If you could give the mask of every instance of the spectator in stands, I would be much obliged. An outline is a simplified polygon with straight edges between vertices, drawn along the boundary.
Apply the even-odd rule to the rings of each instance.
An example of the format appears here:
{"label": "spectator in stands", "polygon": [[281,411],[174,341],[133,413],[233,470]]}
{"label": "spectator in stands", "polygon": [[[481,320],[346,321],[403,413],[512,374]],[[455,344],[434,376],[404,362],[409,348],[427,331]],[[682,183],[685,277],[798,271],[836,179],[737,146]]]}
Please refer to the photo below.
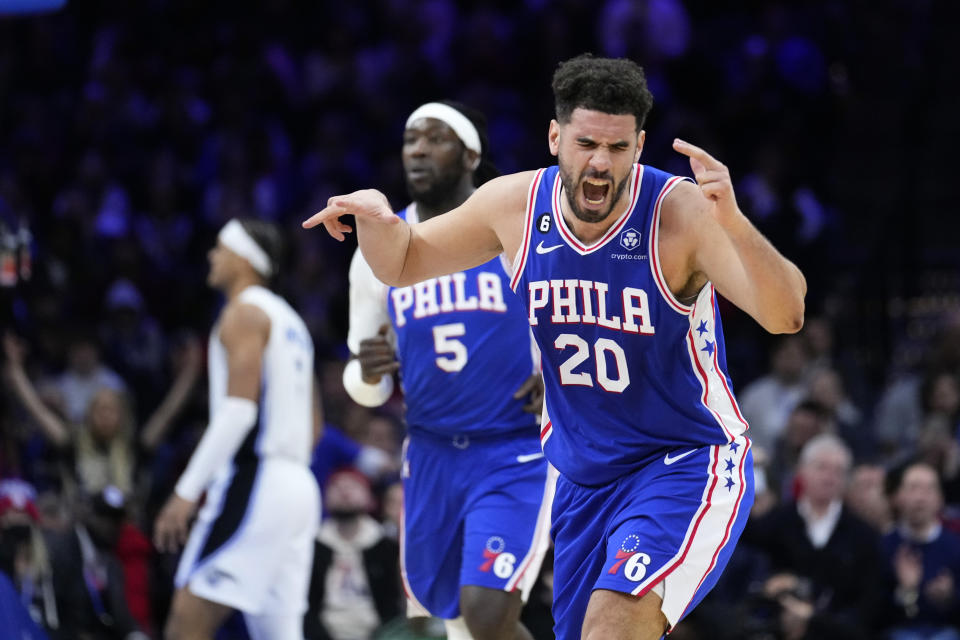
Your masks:
{"label": "spectator in stands", "polygon": [[739,396],[740,409],[750,425],[750,434],[755,446],[770,451],[786,426],[790,413],[806,393],[803,377],[808,363],[808,359],[802,336],[795,335],[782,338],[773,351],[771,357],[771,372],[747,385]]}
{"label": "spectator in stands", "polygon": [[[52,639],[69,638],[69,629],[62,626],[56,601],[50,559],[46,544],[40,528],[40,515],[35,503],[36,495],[30,484],[17,480],[0,480],[0,569],[9,579],[19,601],[25,609],[30,620],[45,630]],[[6,632],[5,620],[1,618]]]}
{"label": "spectator in stands", "polygon": [[399,468],[398,462],[378,447],[358,443],[330,423],[325,423],[321,437],[314,448],[311,464],[311,470],[317,480],[318,486],[324,487],[332,473],[337,469],[345,467],[355,468],[373,481],[378,481],[387,476],[396,472]]}
{"label": "spectator in stands", "polygon": [[960,375],[960,314],[955,313],[945,317],[937,333],[930,342],[925,351],[923,371],[910,373],[895,380],[885,389],[876,409],[875,430],[877,439],[882,445],[883,451],[892,458],[902,458],[904,450],[910,450],[915,447],[926,420],[932,409],[935,413],[940,405],[957,403],[950,400],[949,383],[942,382],[938,385],[934,382],[943,375]]}
{"label": "spectator in stands", "polygon": [[62,401],[65,418],[72,423],[78,424],[84,420],[96,394],[102,389],[106,388],[118,393],[126,390],[126,385],[120,376],[102,362],[99,347],[94,336],[84,331],[79,331],[73,337],[68,347],[67,358],[68,368],[53,380],[53,385]]}
{"label": "spectator in stands", "polygon": [[808,382],[808,398],[819,404],[826,412],[837,433],[858,457],[873,452],[873,436],[871,430],[863,428],[863,418],[861,410],[855,406],[848,396],[842,379],[838,372],[831,368],[821,368],[812,372]]}
{"label": "spectator in stands", "polygon": [[385,535],[382,525],[370,516],[374,506],[373,494],[366,476],[354,470],[348,469],[332,473],[325,488],[324,501],[331,517],[321,525],[315,549],[314,565],[309,594],[309,609],[304,619],[306,640],[367,640],[378,627],[401,613],[401,595],[398,569],[399,549],[397,543]]}
{"label": "spectator in stands", "polygon": [[154,318],[148,314],[142,295],[135,285],[126,278],[119,278],[111,284],[105,297],[105,318],[99,333],[106,357],[115,366],[137,400],[137,416],[146,421],[145,410],[160,403],[165,383],[166,345],[160,326]]}
{"label": "spectator in stands", "polygon": [[388,485],[385,490],[383,495],[381,513],[381,520],[384,530],[385,535],[394,540],[398,540],[401,527],[401,523],[403,504],[403,490],[402,483],[398,480]]}
{"label": "spectator in stands", "polygon": [[890,503],[886,494],[886,471],[879,465],[865,463],[858,465],[853,469],[844,500],[846,506],[850,511],[872,527],[878,534],[887,534],[893,526],[893,516]]}
{"label": "spectator in stands", "polygon": [[49,536],[49,545],[55,590],[62,627],[78,637],[93,640],[147,640],[147,636],[140,631],[129,609],[126,599],[123,571],[114,551],[126,516],[123,492],[115,487],[107,487],[88,501],[79,504],[75,526],[64,532]]}
{"label": "spectator in stands", "polygon": [[914,462],[923,462],[933,467],[938,472],[947,503],[960,503],[960,441],[958,437],[958,420],[960,416],[960,378],[951,372],[939,371],[926,377],[920,386],[923,411],[922,422],[912,447],[903,447],[894,460],[894,467],[901,469]]}
{"label": "spectator in stands", "polygon": [[[118,487],[128,496],[133,493],[138,449],[134,445],[134,425],[126,399],[118,390],[102,387],[93,395],[84,420],[79,427],[71,426],[43,403],[24,369],[24,348],[16,338],[8,334],[4,336],[4,348],[7,358],[5,374],[9,386],[37,424],[41,432],[62,454],[66,460],[69,471],[65,471],[64,488],[72,492],[75,484],[80,493],[95,494],[108,485]],[[186,358],[176,380],[162,403],[148,421],[138,440],[140,452],[150,452],[156,447],[192,391],[199,369],[199,350],[194,346],[191,357]]]}
{"label": "spectator in stands", "polygon": [[960,548],[960,537],[944,529],[939,521],[944,499],[936,470],[927,464],[918,463],[905,468],[894,496],[897,515],[897,527],[883,538],[883,545],[889,578],[887,595],[886,620],[891,627],[890,640],[956,640],[960,639]]}
{"label": "spectator in stands", "polygon": [[783,432],[777,440],[770,463],[766,465],[767,481],[771,491],[779,498],[787,499],[796,498],[796,472],[802,449],[814,437],[832,431],[832,425],[826,412],[817,402],[806,400],[801,402],[792,409]]}
{"label": "spectator in stands", "polygon": [[779,605],[779,631],[784,637],[796,640],[873,639],[872,629],[879,613],[879,606],[882,599],[879,536],[864,522],[844,508],[842,500],[851,466],[851,452],[840,439],[830,433],[813,437],[804,447],[800,455],[799,474],[801,493],[799,499],[781,505],[759,520],[749,522],[744,536],[748,543],[764,551],[769,556],[771,576],[763,586],[764,596]]}

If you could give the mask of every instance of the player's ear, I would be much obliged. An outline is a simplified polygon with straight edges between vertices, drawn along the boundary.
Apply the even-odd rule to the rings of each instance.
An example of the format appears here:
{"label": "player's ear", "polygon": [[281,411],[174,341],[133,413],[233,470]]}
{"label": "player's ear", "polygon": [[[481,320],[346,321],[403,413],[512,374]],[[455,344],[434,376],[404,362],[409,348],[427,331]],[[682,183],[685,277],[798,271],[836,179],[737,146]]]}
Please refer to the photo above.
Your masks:
{"label": "player's ear", "polygon": [[638,162],[639,158],[640,158],[645,141],[645,130],[641,130],[638,134],[637,143],[637,149],[635,154],[634,163]]}
{"label": "player's ear", "polygon": [[464,153],[462,157],[464,168],[466,171],[473,172],[480,166],[481,159],[479,154],[471,149],[465,149]]}
{"label": "player's ear", "polygon": [[548,134],[548,142],[550,153],[555,156],[558,156],[559,147],[560,125],[556,119],[552,119],[549,125]]}

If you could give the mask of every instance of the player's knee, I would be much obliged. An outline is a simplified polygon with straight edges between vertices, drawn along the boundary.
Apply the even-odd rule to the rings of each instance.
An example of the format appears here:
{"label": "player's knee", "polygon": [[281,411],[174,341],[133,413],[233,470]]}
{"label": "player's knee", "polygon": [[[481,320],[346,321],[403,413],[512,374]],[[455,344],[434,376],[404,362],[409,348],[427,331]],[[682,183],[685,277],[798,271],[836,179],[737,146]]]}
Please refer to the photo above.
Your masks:
{"label": "player's knee", "polygon": [[652,592],[638,599],[628,594],[600,589],[594,591],[591,596],[585,616],[581,636],[582,640],[659,640],[667,630],[668,622],[661,610],[661,596]]}
{"label": "player's knee", "polygon": [[513,593],[480,587],[468,586],[461,589],[460,607],[461,613],[474,640],[501,640],[514,637],[515,628],[518,622],[520,609],[522,605],[518,591]]}

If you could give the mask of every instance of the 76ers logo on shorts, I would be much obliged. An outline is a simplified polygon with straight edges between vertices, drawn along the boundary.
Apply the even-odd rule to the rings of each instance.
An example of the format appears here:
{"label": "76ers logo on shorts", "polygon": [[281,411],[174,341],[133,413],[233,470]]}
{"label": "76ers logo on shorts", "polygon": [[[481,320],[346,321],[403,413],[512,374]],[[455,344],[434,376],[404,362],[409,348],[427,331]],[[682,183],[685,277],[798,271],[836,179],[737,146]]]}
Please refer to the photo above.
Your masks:
{"label": "76ers logo on shorts", "polygon": [[505,551],[505,542],[503,538],[499,536],[492,536],[487,541],[483,552],[484,562],[480,565],[479,570],[485,572],[489,572],[492,568],[494,575],[502,579],[507,579],[513,574],[516,558],[514,554]]}
{"label": "76ers logo on shorts", "polygon": [[629,228],[620,233],[619,244],[628,251],[632,251],[640,245],[641,234],[633,228]]}
{"label": "76ers logo on shorts", "polygon": [[644,577],[646,573],[646,567],[650,564],[651,560],[650,555],[638,551],[640,540],[638,536],[634,534],[630,534],[625,538],[616,554],[616,561],[609,570],[608,573],[612,575],[616,575],[622,565],[624,568],[624,576],[629,580],[635,582],[641,581]]}

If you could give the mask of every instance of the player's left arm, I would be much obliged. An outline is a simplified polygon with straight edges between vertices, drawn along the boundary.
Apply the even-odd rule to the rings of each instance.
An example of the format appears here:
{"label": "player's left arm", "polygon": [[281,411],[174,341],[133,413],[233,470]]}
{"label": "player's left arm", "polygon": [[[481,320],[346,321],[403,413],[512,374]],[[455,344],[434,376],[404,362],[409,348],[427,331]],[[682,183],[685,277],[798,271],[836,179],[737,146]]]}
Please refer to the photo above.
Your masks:
{"label": "player's left arm", "polygon": [[688,156],[698,184],[682,182],[668,194],[664,202],[664,220],[678,227],[672,237],[682,237],[689,260],[689,271],[713,282],[717,291],[747,313],[770,333],[796,333],[803,325],[806,282],[800,270],[780,253],[748,220],[737,204],[728,169],[704,150],[677,139],[673,145],[677,151]]}
{"label": "player's left arm", "polygon": [[228,368],[227,395],[221,402],[176,486],[175,491],[159,515],[155,527],[155,543],[160,550],[175,551],[186,541],[190,521],[199,498],[214,476],[234,455],[256,422],[261,378],[260,374],[263,355],[270,331],[270,318],[260,309],[252,305],[234,302],[225,308],[221,322],[220,339],[225,349]]}

